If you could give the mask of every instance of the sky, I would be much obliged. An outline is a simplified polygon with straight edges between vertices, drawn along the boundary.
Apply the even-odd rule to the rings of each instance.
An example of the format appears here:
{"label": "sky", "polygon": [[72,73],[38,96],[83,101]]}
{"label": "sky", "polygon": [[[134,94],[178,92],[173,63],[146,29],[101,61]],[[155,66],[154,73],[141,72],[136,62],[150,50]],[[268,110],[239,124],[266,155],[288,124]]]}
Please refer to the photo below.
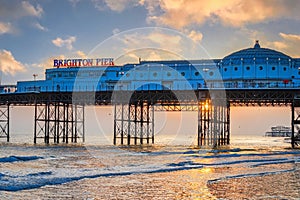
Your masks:
{"label": "sky", "polygon": [[[300,57],[300,51],[298,47],[300,43],[300,2],[293,0],[254,0],[250,1],[238,0],[213,0],[209,1],[189,0],[58,0],[45,0],[41,1],[35,0],[0,0],[0,52],[1,84],[14,84],[18,80],[33,80],[33,74],[38,74],[38,79],[43,79],[45,68],[53,67],[52,60],[56,58],[75,58],[86,57],[94,50],[98,57],[111,57],[116,59],[125,54],[137,60],[139,56],[146,60],[155,59],[169,59],[152,51],[139,55],[134,50],[144,48],[152,48],[170,51],[175,54],[177,58],[193,59],[214,58],[222,58],[232,52],[253,46],[255,39],[260,40],[261,46],[275,49],[283,52],[293,57]],[[192,53],[186,49],[191,49],[185,40],[189,40],[205,50],[205,54]]]}
{"label": "sky", "polygon": [[[14,84],[18,81],[33,80],[33,74],[38,74],[37,79],[44,79],[45,69],[53,67],[53,59],[64,58],[109,57],[113,58],[121,64],[125,62],[138,62],[139,56],[144,60],[171,59],[191,59],[222,58],[235,51],[253,46],[256,39],[260,41],[261,46],[277,50],[294,57],[300,57],[300,2],[296,0],[212,0],[208,1],[196,0],[48,0],[0,0],[0,54],[1,84]],[[245,126],[235,125],[236,133],[240,128],[246,131],[251,126],[247,117],[248,111],[244,111],[245,122],[240,121]],[[258,109],[253,116],[266,113]],[[284,116],[288,116],[288,108]],[[239,113],[236,118],[242,118]]]}

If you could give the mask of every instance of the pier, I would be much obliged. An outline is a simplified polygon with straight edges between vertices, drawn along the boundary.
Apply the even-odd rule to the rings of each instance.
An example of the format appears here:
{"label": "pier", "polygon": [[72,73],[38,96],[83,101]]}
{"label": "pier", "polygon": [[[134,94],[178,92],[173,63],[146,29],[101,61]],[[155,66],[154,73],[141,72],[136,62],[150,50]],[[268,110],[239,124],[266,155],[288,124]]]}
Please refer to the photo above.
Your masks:
{"label": "pier", "polygon": [[209,146],[213,147],[230,144],[230,106],[291,106],[291,125],[292,129],[291,144],[293,148],[300,144],[300,137],[297,131],[300,124],[300,59],[290,57],[277,51],[260,47],[258,40],[254,47],[235,52],[221,59],[186,61],[143,61],[136,64],[128,64],[121,66],[114,66],[112,60],[109,66],[75,67],[56,67],[46,70],[46,79],[44,80],[18,82],[17,85],[1,86],[2,90],[0,97],[0,137],[9,142],[11,136],[9,128],[10,120],[9,112],[10,106],[34,106],[34,119],[33,142],[37,143],[41,141],[47,144],[52,143],[68,143],[85,142],[85,107],[92,105],[104,106],[109,105],[114,106],[113,139],[112,144],[117,145],[138,145],[155,143],[155,112],[166,111],[190,111],[197,112],[198,120],[197,138],[198,146]]}

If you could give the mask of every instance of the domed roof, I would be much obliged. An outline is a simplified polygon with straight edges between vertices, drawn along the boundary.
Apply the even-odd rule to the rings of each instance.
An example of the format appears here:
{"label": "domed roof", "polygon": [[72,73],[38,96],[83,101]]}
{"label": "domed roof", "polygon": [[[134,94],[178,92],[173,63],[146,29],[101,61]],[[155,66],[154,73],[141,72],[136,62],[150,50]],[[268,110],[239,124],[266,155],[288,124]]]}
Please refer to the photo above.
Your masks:
{"label": "domed roof", "polygon": [[285,54],[271,49],[265,48],[261,48],[258,40],[257,40],[253,48],[242,49],[242,50],[233,53],[223,58],[221,62],[222,66],[233,65],[238,65],[242,63],[243,61],[243,64],[255,64],[264,64],[268,63],[269,64],[279,63],[280,61],[280,64],[287,64],[291,61],[291,57]]}

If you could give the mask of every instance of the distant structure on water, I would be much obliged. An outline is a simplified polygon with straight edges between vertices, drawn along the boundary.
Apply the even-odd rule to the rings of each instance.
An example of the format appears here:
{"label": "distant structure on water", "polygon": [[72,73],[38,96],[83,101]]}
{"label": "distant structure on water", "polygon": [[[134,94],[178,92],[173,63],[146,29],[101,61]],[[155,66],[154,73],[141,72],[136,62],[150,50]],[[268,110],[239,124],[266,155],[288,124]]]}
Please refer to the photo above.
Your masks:
{"label": "distant structure on water", "polygon": [[270,137],[291,137],[292,132],[291,127],[281,126],[273,126],[272,128],[271,126],[271,131],[267,131],[265,134],[265,136]]}

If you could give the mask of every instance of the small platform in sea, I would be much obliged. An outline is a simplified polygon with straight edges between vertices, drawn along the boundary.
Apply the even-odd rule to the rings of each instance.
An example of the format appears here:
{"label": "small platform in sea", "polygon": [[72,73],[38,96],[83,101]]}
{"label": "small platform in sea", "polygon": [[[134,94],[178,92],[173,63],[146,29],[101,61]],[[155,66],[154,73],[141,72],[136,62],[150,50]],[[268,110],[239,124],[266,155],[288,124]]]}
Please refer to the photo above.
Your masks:
{"label": "small platform in sea", "polygon": [[269,131],[265,132],[265,136],[270,137],[291,137],[292,132],[291,127],[281,126],[273,126],[275,127],[271,127],[271,131]]}

